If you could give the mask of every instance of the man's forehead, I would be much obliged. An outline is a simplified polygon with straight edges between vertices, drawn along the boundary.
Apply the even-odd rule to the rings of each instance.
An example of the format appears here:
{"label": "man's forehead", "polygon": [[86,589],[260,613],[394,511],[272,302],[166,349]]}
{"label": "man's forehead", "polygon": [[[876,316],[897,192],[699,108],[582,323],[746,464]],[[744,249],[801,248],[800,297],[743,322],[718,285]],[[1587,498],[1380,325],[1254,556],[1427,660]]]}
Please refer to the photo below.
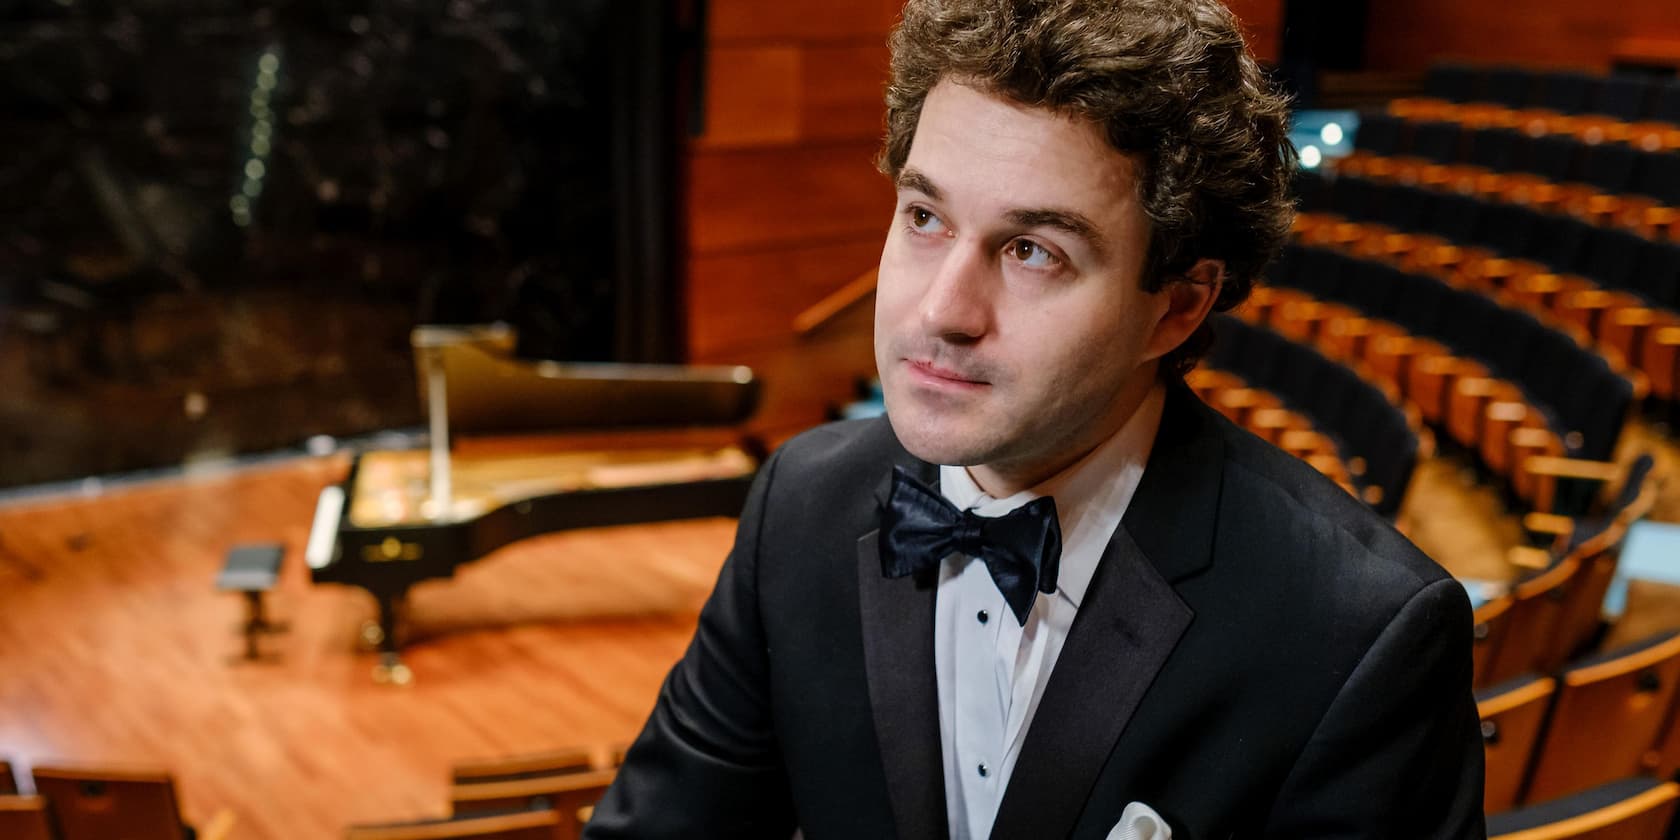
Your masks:
{"label": "man's forehead", "polygon": [[1135,201],[1136,160],[1109,145],[1101,128],[1089,120],[1044,108],[1023,105],[998,95],[955,82],[943,81],[926,98],[907,160],[894,181],[900,190],[915,190],[936,199],[989,200],[1008,206],[1065,206],[1083,213],[1100,214]]}

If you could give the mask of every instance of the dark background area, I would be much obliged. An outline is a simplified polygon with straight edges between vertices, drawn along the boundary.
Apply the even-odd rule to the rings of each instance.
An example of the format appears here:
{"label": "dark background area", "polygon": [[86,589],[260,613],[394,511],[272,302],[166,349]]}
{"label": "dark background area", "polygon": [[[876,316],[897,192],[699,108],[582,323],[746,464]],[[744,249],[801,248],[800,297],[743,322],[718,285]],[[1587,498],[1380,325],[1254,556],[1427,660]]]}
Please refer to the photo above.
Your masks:
{"label": "dark background area", "polygon": [[0,4],[0,486],[16,486],[290,445],[316,434],[348,435],[415,424],[421,420],[407,335],[415,324],[508,321],[520,328],[522,354],[577,360],[671,361],[681,356],[679,285],[671,270],[675,149],[685,120],[698,19],[681,5],[647,0],[268,2],[157,0],[136,3],[33,0]]}

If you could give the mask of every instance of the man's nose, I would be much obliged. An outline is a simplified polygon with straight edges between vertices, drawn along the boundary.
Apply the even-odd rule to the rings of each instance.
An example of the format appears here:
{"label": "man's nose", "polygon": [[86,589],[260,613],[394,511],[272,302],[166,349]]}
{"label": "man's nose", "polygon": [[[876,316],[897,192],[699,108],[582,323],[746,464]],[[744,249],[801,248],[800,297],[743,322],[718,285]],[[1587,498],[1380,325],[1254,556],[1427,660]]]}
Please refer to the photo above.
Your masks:
{"label": "man's nose", "polygon": [[982,249],[960,241],[947,251],[925,291],[919,306],[919,314],[925,334],[954,341],[971,342],[983,336],[990,327],[991,316],[990,295],[992,268]]}

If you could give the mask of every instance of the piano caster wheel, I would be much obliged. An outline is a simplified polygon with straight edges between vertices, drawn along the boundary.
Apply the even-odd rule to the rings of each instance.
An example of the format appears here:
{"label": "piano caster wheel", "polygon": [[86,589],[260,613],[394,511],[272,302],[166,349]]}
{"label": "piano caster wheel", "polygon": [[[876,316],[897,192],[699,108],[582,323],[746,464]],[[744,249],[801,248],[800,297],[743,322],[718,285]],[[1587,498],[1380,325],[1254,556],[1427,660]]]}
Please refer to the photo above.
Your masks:
{"label": "piano caster wheel", "polygon": [[410,684],[413,678],[412,672],[408,666],[399,662],[392,664],[382,662],[373,668],[373,678],[376,683],[402,686]]}
{"label": "piano caster wheel", "polygon": [[360,641],[365,648],[377,648],[384,640],[384,633],[378,622],[368,621],[363,623],[360,632]]}

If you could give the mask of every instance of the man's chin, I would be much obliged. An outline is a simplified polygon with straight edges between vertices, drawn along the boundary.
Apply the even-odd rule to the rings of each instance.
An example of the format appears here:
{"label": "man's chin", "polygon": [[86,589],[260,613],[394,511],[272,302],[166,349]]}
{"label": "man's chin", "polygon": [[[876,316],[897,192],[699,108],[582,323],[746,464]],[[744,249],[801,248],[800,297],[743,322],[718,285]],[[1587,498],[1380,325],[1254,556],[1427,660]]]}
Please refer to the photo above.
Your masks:
{"label": "man's chin", "polygon": [[968,466],[986,462],[987,448],[958,428],[958,424],[937,421],[927,417],[897,418],[889,412],[889,420],[900,443],[910,454],[923,461],[934,464],[957,466]]}

